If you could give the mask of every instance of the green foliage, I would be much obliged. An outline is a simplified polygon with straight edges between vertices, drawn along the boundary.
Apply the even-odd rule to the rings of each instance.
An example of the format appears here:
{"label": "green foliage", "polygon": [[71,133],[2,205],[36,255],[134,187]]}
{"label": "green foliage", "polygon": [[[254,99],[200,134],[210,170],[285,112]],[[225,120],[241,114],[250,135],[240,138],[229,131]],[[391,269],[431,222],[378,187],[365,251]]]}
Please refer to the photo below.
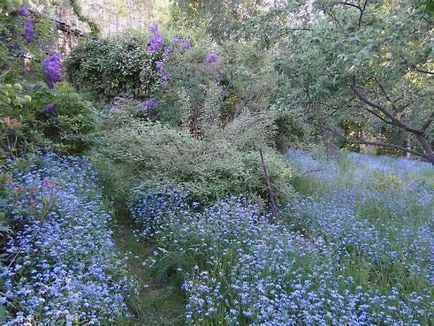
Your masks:
{"label": "green foliage", "polygon": [[[53,91],[49,90],[43,81],[41,61],[51,49],[53,24],[48,20],[32,12],[29,14],[34,28],[35,40],[31,42],[25,41],[22,36],[24,22],[27,18],[13,14],[22,3],[17,2],[13,7],[11,2],[3,9],[5,14],[0,16],[0,37],[1,41],[0,52],[0,132],[1,145],[0,156],[19,156],[47,146],[69,152],[80,152],[86,149],[89,144],[88,134],[92,128],[90,117],[91,104],[85,101],[67,84],[58,85]],[[44,113],[44,108],[51,104],[56,105],[52,112]]]}
{"label": "green foliage", "polygon": [[[108,99],[121,95],[131,96],[137,99],[144,98],[155,98],[158,103],[157,107],[150,110],[135,110],[136,115],[176,127],[183,126],[198,138],[205,137],[221,127],[228,125],[227,132],[237,124],[238,117],[245,119],[250,113],[255,117],[248,128],[252,128],[255,122],[268,124],[268,135],[262,135],[260,139],[250,138],[250,142],[270,145],[278,140],[281,151],[286,146],[299,140],[300,132],[289,135],[295,127],[295,119],[282,118],[282,114],[269,112],[275,98],[278,76],[273,67],[270,55],[261,51],[251,42],[239,43],[228,41],[218,46],[212,45],[205,40],[198,39],[192,49],[186,50],[175,46],[172,53],[163,60],[159,54],[150,54],[147,50],[147,40],[145,35],[130,34],[112,38],[90,39],[75,48],[66,61],[67,70],[70,81],[82,92],[88,92],[100,99]],[[207,65],[206,58],[211,53],[215,53],[218,58],[216,62]],[[157,61],[165,66],[159,71],[156,66]],[[275,132],[277,119],[279,119],[279,131]],[[164,87],[164,76],[170,78]],[[268,141],[275,136],[274,141]],[[292,126],[285,125],[292,122]]]}
{"label": "green foliage", "polygon": [[40,117],[44,135],[53,142],[55,146],[64,151],[71,153],[79,153],[89,148],[92,141],[91,136],[94,127],[93,124],[92,115],[93,107],[91,103],[85,100],[67,83],[61,83],[56,86],[55,93],[53,97],[53,102],[57,108],[57,114],[51,117]]}
{"label": "green foliage", "polygon": [[[389,114],[404,124],[417,128],[423,128],[424,123],[431,120],[433,93],[433,62],[432,21],[425,12],[404,3],[392,7],[388,1],[370,1],[363,10],[338,1],[318,1],[316,8],[305,21],[309,28],[304,31],[294,31],[285,42],[280,44],[280,53],[276,59],[276,67],[281,75],[277,104],[304,119],[315,120],[325,124],[338,125],[350,120],[354,126],[363,126],[363,133],[370,138],[382,140],[389,138],[390,134],[381,129],[389,124],[402,135],[399,140],[392,142],[398,145],[406,142],[404,129],[387,115]],[[428,130],[420,132],[428,141],[432,141],[432,127],[428,126]],[[415,145],[418,141],[414,135],[409,135]],[[356,130],[347,130],[347,135],[351,135]],[[419,145],[412,147],[422,152]],[[422,151],[429,151],[426,145]]]}
{"label": "green foliage", "polygon": [[4,108],[7,107],[22,107],[26,103],[30,102],[31,98],[29,95],[25,94],[22,85],[18,83],[12,84],[0,84],[0,106]]}
{"label": "green foliage", "polygon": [[172,16],[171,24],[175,25],[181,25],[193,28],[203,28],[215,40],[219,42],[227,40],[241,28],[245,22],[249,20],[251,17],[259,14],[267,1],[261,0],[232,0],[216,1],[210,0],[202,1],[178,0],[173,2],[171,12]]}
{"label": "green foliage", "polygon": [[[207,42],[196,44],[193,49],[181,53],[177,52],[165,63],[166,67],[171,74],[169,88],[162,93],[158,93],[160,98],[158,107],[149,113],[151,119],[166,122],[176,126],[182,125],[188,127],[192,133],[197,133],[201,135],[211,132],[218,126],[224,126],[236,121],[241,116],[244,120],[250,113],[264,122],[267,118],[272,125],[277,117],[276,113],[269,112],[276,92],[277,76],[270,62],[270,57],[260,52],[253,44],[245,43],[226,42],[218,47],[210,47]],[[204,64],[207,55],[212,52],[218,54],[218,61],[213,64]],[[270,126],[271,135],[275,127]],[[263,141],[258,139],[259,143]]]}
{"label": "green foliage", "polygon": [[[107,129],[95,160],[105,166],[106,177],[111,178],[113,190],[121,194],[134,187],[156,188],[170,186],[178,186],[184,188],[192,193],[194,197],[204,202],[209,202],[226,195],[242,193],[265,199],[268,193],[265,185],[262,168],[258,151],[252,149],[240,150],[223,137],[216,136],[205,140],[201,140],[194,137],[186,131],[169,128],[158,123],[144,122],[133,119],[120,126]],[[291,194],[288,182],[290,175],[290,170],[284,160],[269,148],[265,156],[268,172],[276,193],[282,202]]]}
{"label": "green foliage", "polygon": [[105,99],[124,94],[128,94],[146,96],[155,86],[158,82],[158,76],[156,71],[154,61],[157,59],[147,51],[147,41],[143,35],[138,35],[126,34],[112,38],[97,38],[89,39],[74,48],[65,62],[66,71],[70,82],[79,90],[85,93],[89,93],[97,98]]}
{"label": "green foliage", "polygon": [[[86,101],[78,94],[67,83],[61,83],[52,92],[44,86],[35,87],[26,97],[32,98],[32,102],[28,100],[19,102],[15,105],[8,105],[2,112],[4,116],[0,129],[3,147],[7,154],[12,155],[21,155],[39,148],[50,146],[68,152],[74,153],[81,152],[89,147],[91,140],[89,136],[93,128],[91,117],[92,109],[91,103]],[[54,104],[56,108],[53,114],[46,114],[42,111],[46,106]]]}
{"label": "green foliage", "polygon": [[303,142],[307,142],[309,136],[309,132],[305,124],[294,116],[285,112],[280,112],[280,113],[275,121],[275,125],[277,129],[274,139],[275,144],[276,148],[282,152],[285,152],[289,148],[303,145]]}

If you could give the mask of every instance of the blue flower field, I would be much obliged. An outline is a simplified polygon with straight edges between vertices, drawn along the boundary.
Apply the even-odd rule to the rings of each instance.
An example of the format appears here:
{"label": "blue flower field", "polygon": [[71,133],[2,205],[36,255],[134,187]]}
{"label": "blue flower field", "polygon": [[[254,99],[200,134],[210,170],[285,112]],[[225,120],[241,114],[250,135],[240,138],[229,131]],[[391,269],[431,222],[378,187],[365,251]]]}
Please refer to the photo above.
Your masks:
{"label": "blue flower field", "polygon": [[130,285],[123,271],[123,263],[121,257],[117,256],[110,228],[111,214],[103,204],[101,192],[97,190],[96,176],[86,159],[71,157],[59,157],[53,154],[48,154],[38,157],[34,156],[31,164],[23,168],[16,164],[12,167],[14,171],[10,182],[7,186],[12,194],[4,207],[19,230],[12,236],[7,239],[5,253],[9,259],[9,264],[3,267],[0,275],[4,290],[1,297],[2,303],[14,313],[15,317],[5,324],[9,325],[20,325],[38,323],[38,325],[70,325],[81,323],[96,325],[103,323],[112,323],[128,314],[125,301]]}
{"label": "blue flower field", "polygon": [[261,206],[243,197],[228,197],[199,212],[174,190],[153,197],[148,195],[133,208],[133,216],[142,223],[142,237],[154,236],[158,242],[158,248],[147,264],[163,277],[174,271],[182,276],[182,287],[187,297],[185,316],[187,324],[198,325],[345,325],[428,325],[433,318],[434,242],[433,229],[434,187],[425,180],[432,180],[433,172],[429,164],[414,161],[356,154],[343,155],[337,160],[322,159],[301,151],[290,151],[287,158],[294,163],[296,171],[292,184],[299,192],[278,216],[273,216]]}
{"label": "blue flower field", "polygon": [[166,0],[60,1],[0,0],[0,325],[17,326],[434,326],[434,0]]}

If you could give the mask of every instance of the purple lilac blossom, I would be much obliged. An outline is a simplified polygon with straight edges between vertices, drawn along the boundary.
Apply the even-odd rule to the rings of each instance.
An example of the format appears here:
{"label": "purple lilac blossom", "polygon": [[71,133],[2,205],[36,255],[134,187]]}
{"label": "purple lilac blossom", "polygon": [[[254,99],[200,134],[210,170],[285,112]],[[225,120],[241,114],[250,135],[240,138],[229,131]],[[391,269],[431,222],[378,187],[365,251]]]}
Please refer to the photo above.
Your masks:
{"label": "purple lilac blossom", "polygon": [[54,88],[54,85],[61,80],[62,76],[62,68],[60,55],[56,53],[53,53],[44,59],[42,64],[46,82],[49,88]]}
{"label": "purple lilac blossom", "polygon": [[172,45],[170,45],[166,47],[162,55],[162,58],[165,60],[169,58],[169,56],[173,53],[174,49]]}
{"label": "purple lilac blossom", "polygon": [[156,61],[155,63],[157,71],[160,73],[160,78],[162,89],[165,90],[168,88],[168,82],[170,78],[170,74],[171,75],[169,70],[165,68],[164,62],[160,61]]}
{"label": "purple lilac blossom", "polygon": [[24,24],[24,31],[22,34],[23,38],[29,43],[34,41],[35,40],[34,29],[33,24],[31,19],[26,19],[25,23]]}
{"label": "purple lilac blossom", "polygon": [[151,23],[149,27],[150,32],[151,30],[152,35],[149,42],[148,47],[148,51],[151,53],[155,53],[159,51],[164,44],[164,41],[162,37],[158,28],[158,25],[155,23]]}
{"label": "purple lilac blossom", "polygon": [[157,107],[157,101],[154,99],[152,98],[145,101],[145,105],[147,109],[153,109]]}
{"label": "purple lilac blossom", "polygon": [[219,60],[219,56],[218,53],[214,52],[210,52],[206,57],[204,61],[205,64],[207,65],[211,65],[215,63]]}
{"label": "purple lilac blossom", "polygon": [[157,23],[153,22],[151,22],[149,26],[149,31],[154,34],[158,34],[159,32],[159,28]]}
{"label": "purple lilac blossom", "polygon": [[179,47],[184,50],[188,50],[192,48],[192,44],[191,43],[187,38],[183,37],[178,37],[176,36],[172,38],[172,43],[173,43]]}
{"label": "purple lilac blossom", "polygon": [[156,61],[155,63],[157,71],[162,71],[164,68],[164,63],[161,61]]}
{"label": "purple lilac blossom", "polygon": [[28,10],[27,6],[23,5],[18,9],[17,14],[19,16],[28,16],[30,15],[30,11]]}
{"label": "purple lilac blossom", "polygon": [[57,108],[56,104],[52,103],[44,107],[41,112],[45,115],[48,116],[54,116],[57,112]]}
{"label": "purple lilac blossom", "polygon": [[119,112],[120,108],[123,104],[125,102],[125,98],[118,96],[114,98],[112,103],[109,109],[109,113],[114,114]]}
{"label": "purple lilac blossom", "polygon": [[164,69],[163,73],[160,79],[162,80],[160,81],[169,81],[170,77],[170,72],[166,69]]}

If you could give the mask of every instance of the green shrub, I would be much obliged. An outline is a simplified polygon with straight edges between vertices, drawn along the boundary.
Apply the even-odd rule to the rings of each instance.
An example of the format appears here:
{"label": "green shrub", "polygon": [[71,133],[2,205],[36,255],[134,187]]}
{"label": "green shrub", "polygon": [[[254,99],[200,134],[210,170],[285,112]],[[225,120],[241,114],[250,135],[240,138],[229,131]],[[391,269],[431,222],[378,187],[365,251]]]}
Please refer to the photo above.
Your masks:
{"label": "green shrub", "polygon": [[94,127],[92,119],[92,113],[93,107],[91,103],[85,100],[67,83],[62,83],[56,86],[55,93],[53,97],[53,102],[57,108],[57,114],[51,117],[41,117],[44,135],[48,138],[59,148],[64,151],[71,153],[78,153],[88,149],[91,143],[90,135]]}
{"label": "green shrub", "polygon": [[[67,83],[59,83],[52,92],[42,84],[33,88],[28,94],[29,100],[13,102],[2,110],[2,122],[0,127],[3,149],[7,155],[21,155],[42,148],[52,148],[67,152],[74,153],[82,152],[88,148],[91,142],[90,134],[93,129],[92,114],[92,104],[84,99]],[[50,105],[54,105],[52,112],[45,113],[44,109]]]}
{"label": "green shrub", "polygon": [[147,41],[143,35],[135,34],[126,34],[113,38],[92,38],[76,46],[71,52],[65,63],[66,70],[69,81],[79,90],[86,93],[89,93],[98,98],[107,99],[124,94],[145,95],[151,91],[151,90],[158,81],[158,75],[155,69],[155,64],[156,56],[147,52]]}
{"label": "green shrub", "polygon": [[[195,45],[191,50],[183,52],[176,52],[165,61],[165,67],[170,73],[169,88],[162,94],[158,94],[160,101],[156,112],[164,112],[169,108],[176,107],[179,112],[178,123],[184,122],[188,119],[192,121],[201,120],[211,117],[217,122],[223,124],[232,120],[243,111],[256,112],[262,112],[268,109],[272,103],[277,81],[277,76],[266,53],[262,53],[251,44],[240,44],[232,42],[228,42],[218,47],[212,47],[206,42],[202,42]],[[218,56],[216,62],[207,65],[206,58],[210,53],[214,53]]]}
{"label": "green shrub", "polygon": [[[117,195],[123,197],[132,188],[159,188],[169,186],[176,186],[184,188],[192,193],[193,197],[203,202],[209,202],[226,195],[235,194],[244,194],[265,199],[268,195],[259,154],[257,150],[252,149],[241,151],[235,146],[223,138],[217,137],[201,140],[194,137],[186,131],[167,127],[158,123],[146,122],[133,119],[117,128],[109,128],[102,140],[102,145],[95,157],[96,162],[103,167],[104,174],[111,181],[108,186],[113,187],[113,191],[117,191]],[[265,154],[267,169],[277,197],[282,202],[290,196],[291,190],[289,184],[290,170],[286,162],[277,154],[273,150],[268,148]]]}
{"label": "green shrub", "polygon": [[[245,148],[257,143],[271,145],[283,150],[288,146],[298,142],[303,136],[303,128],[295,119],[270,110],[274,103],[278,82],[278,75],[274,68],[270,53],[259,50],[253,42],[238,43],[230,41],[217,45],[209,43],[207,39],[196,39],[194,46],[188,39],[178,36],[164,39],[164,44],[158,52],[150,53],[148,36],[142,34],[127,34],[112,38],[90,39],[76,47],[66,61],[66,68],[69,80],[82,92],[88,92],[100,99],[107,100],[117,96],[133,97],[137,100],[146,99],[143,110],[136,110],[135,115],[175,127],[184,127],[197,138],[211,137],[215,130],[224,127],[234,146]],[[260,130],[264,130],[265,134],[256,133],[257,139],[245,133],[248,138],[243,139],[237,135],[237,129],[240,124],[254,130],[260,124]],[[147,101],[153,101],[153,105],[146,110]],[[185,46],[179,44],[181,39]],[[208,60],[212,54],[213,60]]]}

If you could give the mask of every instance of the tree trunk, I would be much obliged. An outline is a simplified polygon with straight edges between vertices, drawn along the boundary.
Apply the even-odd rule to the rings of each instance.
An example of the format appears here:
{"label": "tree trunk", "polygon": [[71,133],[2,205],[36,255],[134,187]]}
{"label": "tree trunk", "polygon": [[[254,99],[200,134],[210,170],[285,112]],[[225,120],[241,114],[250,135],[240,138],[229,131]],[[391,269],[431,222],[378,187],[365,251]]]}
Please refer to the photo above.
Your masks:
{"label": "tree trunk", "polygon": [[[407,135],[406,139],[406,143],[407,149],[411,149],[411,140],[410,135]],[[407,152],[406,155],[407,158],[411,158],[411,153]]]}
{"label": "tree trunk", "polygon": [[422,146],[424,152],[424,156],[427,160],[433,164],[434,164],[434,154],[432,146],[428,139],[425,136],[421,135],[416,135],[417,138],[419,142]]}

